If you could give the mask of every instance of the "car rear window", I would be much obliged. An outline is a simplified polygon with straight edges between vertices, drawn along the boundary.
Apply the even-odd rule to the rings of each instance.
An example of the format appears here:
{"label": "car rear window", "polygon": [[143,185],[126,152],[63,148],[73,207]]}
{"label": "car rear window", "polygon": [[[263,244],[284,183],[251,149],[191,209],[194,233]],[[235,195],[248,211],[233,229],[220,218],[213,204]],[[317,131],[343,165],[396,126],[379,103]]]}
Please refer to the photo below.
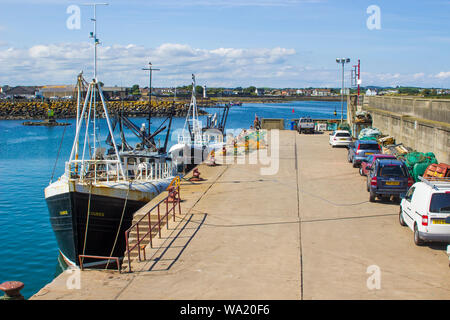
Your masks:
{"label": "car rear window", "polygon": [[360,144],[359,147],[359,149],[364,150],[379,150],[378,144]]}
{"label": "car rear window", "polygon": [[337,133],[336,136],[339,137],[350,137],[350,134],[348,133]]}
{"label": "car rear window", "polygon": [[430,212],[439,213],[450,213],[450,193],[434,193],[431,199],[430,208]]}
{"label": "car rear window", "polygon": [[379,174],[377,175],[384,177],[404,177],[406,176],[406,172],[403,167],[396,165],[387,165],[379,168]]}

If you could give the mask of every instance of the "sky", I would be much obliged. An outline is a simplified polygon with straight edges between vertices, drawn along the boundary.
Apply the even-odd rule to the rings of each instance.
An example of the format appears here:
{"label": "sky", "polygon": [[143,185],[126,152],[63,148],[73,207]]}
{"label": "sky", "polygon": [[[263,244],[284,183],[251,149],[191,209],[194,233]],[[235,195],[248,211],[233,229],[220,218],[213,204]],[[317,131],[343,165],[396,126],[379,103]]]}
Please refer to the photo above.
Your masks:
{"label": "sky", "polygon": [[[148,86],[148,72],[141,70],[150,63],[161,70],[153,73],[152,87],[170,87],[190,84],[192,73],[196,75],[197,84],[212,87],[246,87],[250,86],[283,88],[320,87],[341,87],[342,65],[335,63],[338,57],[350,58],[351,62],[345,65],[346,87],[350,82],[350,70],[360,58],[362,86],[408,86],[450,88],[450,0],[394,0],[390,1],[372,0],[188,0],[103,0],[109,5],[97,7],[98,67],[98,80],[109,86]],[[93,29],[93,7],[84,5],[87,1],[45,0],[0,0],[0,85],[39,85],[74,84],[78,73],[82,71],[87,80],[93,77],[93,43],[89,36]],[[71,10],[75,5],[79,12]]]}

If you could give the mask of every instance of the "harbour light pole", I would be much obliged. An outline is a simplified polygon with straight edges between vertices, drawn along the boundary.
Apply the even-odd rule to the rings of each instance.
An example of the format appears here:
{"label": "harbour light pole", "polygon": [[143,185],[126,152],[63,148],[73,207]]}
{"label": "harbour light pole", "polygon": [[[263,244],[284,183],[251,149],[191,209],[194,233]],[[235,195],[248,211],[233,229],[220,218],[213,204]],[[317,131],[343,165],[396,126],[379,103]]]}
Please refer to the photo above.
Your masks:
{"label": "harbour light pole", "polygon": [[150,132],[150,128],[151,122],[150,124],[151,118],[151,105],[152,87],[152,72],[155,71],[160,71],[160,69],[158,69],[152,68],[152,65],[150,61],[149,64],[149,68],[144,68],[141,70],[148,71],[149,71],[149,94],[148,92],[149,98],[149,104],[148,127],[148,133],[150,136],[151,130]]}
{"label": "harbour light pole", "polygon": [[337,63],[342,64],[342,80],[341,99],[341,123],[343,123],[343,113],[344,95],[344,67],[345,63],[350,63],[350,58],[337,58],[336,61]]}

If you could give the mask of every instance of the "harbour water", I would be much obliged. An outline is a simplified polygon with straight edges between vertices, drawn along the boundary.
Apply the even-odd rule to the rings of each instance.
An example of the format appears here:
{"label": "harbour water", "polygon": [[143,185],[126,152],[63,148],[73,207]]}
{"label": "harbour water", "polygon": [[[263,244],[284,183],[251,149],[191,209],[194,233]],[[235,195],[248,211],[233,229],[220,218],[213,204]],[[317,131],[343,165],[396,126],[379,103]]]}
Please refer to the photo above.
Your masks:
{"label": "harbour water", "polygon": [[[28,298],[53,279],[61,270],[57,261],[58,251],[56,241],[49,222],[47,207],[44,198],[44,189],[49,183],[54,169],[54,181],[62,174],[64,169],[64,162],[68,159],[75,133],[74,119],[70,119],[71,126],[61,127],[23,127],[20,120],[0,120],[0,283],[9,280],[17,280],[26,284],[21,294]],[[282,118],[289,120],[303,116],[309,116],[313,118],[336,119],[340,118],[341,102],[317,101],[296,101],[282,104],[245,104],[241,106],[233,106],[230,110],[226,127],[230,129],[248,128],[253,122],[255,115],[266,118]],[[100,136],[104,139],[107,132],[106,122],[102,119],[98,122]],[[173,122],[173,129],[182,128],[185,118],[176,118]],[[153,118],[152,123],[152,132],[161,124],[162,119]],[[131,133],[125,137],[133,143],[138,141]],[[172,135],[168,147],[176,142],[176,135]],[[146,119],[132,119],[138,125]],[[56,167],[55,162],[61,144],[61,148]],[[207,112],[214,113],[214,108],[209,108]],[[161,144],[165,136],[160,134]],[[346,105],[344,105],[344,119],[346,114]],[[335,109],[339,115],[334,116]]]}

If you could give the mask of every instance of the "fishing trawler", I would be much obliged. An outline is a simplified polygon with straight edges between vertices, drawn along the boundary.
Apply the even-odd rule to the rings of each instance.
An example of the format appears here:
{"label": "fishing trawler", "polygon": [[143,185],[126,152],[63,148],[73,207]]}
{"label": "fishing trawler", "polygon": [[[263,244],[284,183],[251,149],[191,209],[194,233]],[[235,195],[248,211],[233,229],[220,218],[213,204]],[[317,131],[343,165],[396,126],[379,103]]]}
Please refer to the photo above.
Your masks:
{"label": "fishing trawler", "polygon": [[207,123],[204,128],[198,116],[198,111],[195,93],[196,83],[194,74],[192,74],[192,89],[191,100],[183,129],[178,136],[178,143],[172,146],[169,151],[172,161],[179,166],[182,165],[184,169],[188,169],[195,165],[199,164],[206,160],[212,151],[221,150],[224,145],[224,132],[230,105],[225,105],[221,117],[217,113],[207,116]]}
{"label": "fishing trawler", "polygon": [[[134,213],[145,204],[167,188],[176,175],[176,169],[169,160],[164,150],[157,149],[151,134],[144,131],[140,132],[141,143],[134,149],[124,140],[123,125],[133,128],[137,127],[123,117],[116,118],[115,122],[121,129],[121,144],[117,145],[114,135],[114,128],[109,117],[107,105],[103,93],[96,76],[96,60],[95,58],[94,79],[88,84],[84,95],[85,82],[80,73],[77,84],[77,112],[75,136],[69,159],[65,164],[65,172],[56,182],[51,182],[45,189],[45,196],[50,216],[50,221],[59,247],[60,253],[66,265],[71,266],[82,265],[86,267],[108,265],[111,257],[123,258],[125,250],[125,232],[131,225]],[[102,147],[98,131],[99,113],[105,118],[109,133],[106,147]],[[95,47],[99,42],[94,34]]]}

